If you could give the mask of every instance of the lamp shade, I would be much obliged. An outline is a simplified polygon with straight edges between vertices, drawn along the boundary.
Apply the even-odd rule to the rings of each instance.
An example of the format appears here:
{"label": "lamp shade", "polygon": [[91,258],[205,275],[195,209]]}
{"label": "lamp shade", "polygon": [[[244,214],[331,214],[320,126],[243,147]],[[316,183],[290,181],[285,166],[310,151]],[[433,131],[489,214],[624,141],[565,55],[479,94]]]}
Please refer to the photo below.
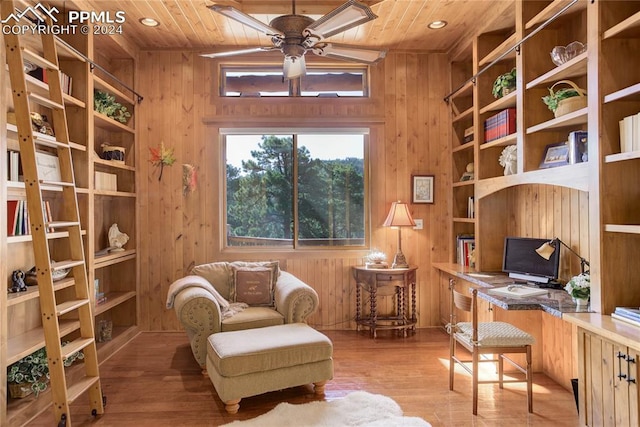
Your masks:
{"label": "lamp shade", "polygon": [[549,260],[551,256],[555,251],[555,247],[549,242],[544,242],[540,247],[536,249],[536,253],[543,258],[547,260]]}
{"label": "lamp shade", "polygon": [[412,226],[412,227],[416,225],[409,211],[408,204],[399,201],[392,203],[391,208],[387,217],[383,224],[384,226],[393,227]]}

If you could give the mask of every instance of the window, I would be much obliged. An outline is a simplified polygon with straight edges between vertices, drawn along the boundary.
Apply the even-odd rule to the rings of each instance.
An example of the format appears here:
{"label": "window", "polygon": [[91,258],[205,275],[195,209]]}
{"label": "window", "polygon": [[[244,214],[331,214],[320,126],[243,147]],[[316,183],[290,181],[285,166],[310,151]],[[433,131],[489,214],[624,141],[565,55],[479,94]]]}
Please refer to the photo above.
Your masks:
{"label": "window", "polygon": [[368,97],[368,68],[363,66],[353,67],[324,67],[320,68],[308,66],[306,75],[301,77],[299,86],[294,85],[289,81],[282,79],[282,67],[241,67],[223,66],[221,70],[221,96],[232,97],[281,97],[292,96],[296,88],[301,92],[295,96],[309,97]]}
{"label": "window", "polygon": [[365,187],[366,177],[366,132],[361,130],[336,133],[301,132],[293,134],[278,133],[270,134],[227,133],[224,137],[226,172],[226,247],[249,246],[274,246],[292,248],[327,247],[364,247],[368,240],[366,234],[367,215]]}

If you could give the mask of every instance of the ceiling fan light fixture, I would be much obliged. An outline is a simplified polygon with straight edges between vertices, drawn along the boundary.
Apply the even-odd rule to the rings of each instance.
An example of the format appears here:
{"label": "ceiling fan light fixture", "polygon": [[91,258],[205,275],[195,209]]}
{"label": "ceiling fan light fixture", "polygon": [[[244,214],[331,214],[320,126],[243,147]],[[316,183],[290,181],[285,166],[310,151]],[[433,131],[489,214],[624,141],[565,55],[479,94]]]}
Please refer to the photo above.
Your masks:
{"label": "ceiling fan light fixture", "polygon": [[244,13],[230,6],[223,6],[214,4],[206,7],[240,23],[272,36],[283,36],[276,29],[255,18]]}
{"label": "ceiling fan light fixture", "polygon": [[283,76],[288,80],[294,79],[305,75],[306,71],[306,65],[304,56],[301,56],[297,58],[291,57],[286,57],[284,61],[283,70]]}
{"label": "ceiling fan light fixture", "polygon": [[143,17],[145,18],[140,18],[139,21],[142,25],[149,27],[156,27],[160,25],[160,23],[156,20],[153,18],[147,17]]}
{"label": "ceiling fan light fixture", "polygon": [[446,21],[441,20],[437,20],[428,24],[428,28],[431,29],[441,29],[445,27],[449,23]]}
{"label": "ceiling fan light fixture", "polygon": [[386,50],[381,50],[365,49],[357,47],[332,43],[320,43],[313,47],[313,53],[320,56],[337,59],[359,62],[359,63],[374,64],[383,59],[386,55]]}
{"label": "ceiling fan light fixture", "polygon": [[377,18],[377,15],[374,14],[369,7],[354,0],[350,0],[322,17],[307,27],[305,31],[305,35],[311,35],[321,38],[326,38],[347,30]]}

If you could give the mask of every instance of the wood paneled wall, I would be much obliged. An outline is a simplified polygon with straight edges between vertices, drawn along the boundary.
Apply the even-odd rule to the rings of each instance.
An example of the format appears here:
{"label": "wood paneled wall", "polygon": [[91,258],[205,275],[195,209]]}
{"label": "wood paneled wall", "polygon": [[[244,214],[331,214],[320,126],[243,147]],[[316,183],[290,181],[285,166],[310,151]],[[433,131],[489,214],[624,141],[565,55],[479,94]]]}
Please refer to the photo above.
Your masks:
{"label": "wood paneled wall", "polygon": [[[397,231],[381,227],[392,201],[411,199],[411,174],[435,174],[435,203],[411,205],[412,216],[424,219],[424,230],[403,230],[403,250],[410,263],[418,265],[419,327],[438,325],[438,297],[437,274],[431,269],[431,262],[448,260],[450,215],[449,191],[451,166],[448,151],[450,126],[449,111],[443,99],[449,88],[448,57],[441,54],[390,53],[383,62],[371,68],[371,99],[231,99],[218,97],[218,63],[191,53],[175,52],[141,52],[137,88],[145,98],[139,109],[139,172],[138,177],[141,283],[140,299],[141,327],[148,330],[178,330],[180,326],[173,311],[165,310],[166,291],[173,281],[185,275],[192,265],[221,260],[278,259],[283,267],[316,289],[320,297],[320,310],[309,320],[312,325],[321,329],[354,329],[355,291],[350,269],[361,262],[367,251],[255,251],[247,252],[221,250],[221,147],[218,133],[220,127],[317,126],[365,126],[370,128],[370,172],[371,246],[393,256],[397,246]],[[162,144],[175,150],[176,165],[165,167],[161,182],[157,170],[148,161],[149,149]],[[194,164],[198,171],[198,188],[193,194],[182,195],[182,163]]]}

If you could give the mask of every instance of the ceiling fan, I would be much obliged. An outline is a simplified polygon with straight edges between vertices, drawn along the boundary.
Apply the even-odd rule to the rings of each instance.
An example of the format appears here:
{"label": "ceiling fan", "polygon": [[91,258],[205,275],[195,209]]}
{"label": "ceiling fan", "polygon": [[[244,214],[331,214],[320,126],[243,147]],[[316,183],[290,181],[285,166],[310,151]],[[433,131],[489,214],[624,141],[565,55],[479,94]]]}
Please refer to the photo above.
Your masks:
{"label": "ceiling fan", "polygon": [[283,75],[287,79],[293,79],[304,75],[306,71],[305,59],[304,55],[310,50],[316,55],[368,64],[373,64],[383,59],[386,54],[386,50],[367,49],[356,46],[326,42],[324,39],[370,21],[378,18],[369,7],[354,0],[350,0],[317,20],[303,15],[295,15],[295,0],[292,0],[292,14],[280,16],[273,19],[269,25],[232,7],[214,4],[207,7],[216,12],[259,31],[271,37],[272,46],[258,47],[231,51],[205,54],[201,56],[214,58],[252,53],[264,51],[281,51],[284,55]]}

